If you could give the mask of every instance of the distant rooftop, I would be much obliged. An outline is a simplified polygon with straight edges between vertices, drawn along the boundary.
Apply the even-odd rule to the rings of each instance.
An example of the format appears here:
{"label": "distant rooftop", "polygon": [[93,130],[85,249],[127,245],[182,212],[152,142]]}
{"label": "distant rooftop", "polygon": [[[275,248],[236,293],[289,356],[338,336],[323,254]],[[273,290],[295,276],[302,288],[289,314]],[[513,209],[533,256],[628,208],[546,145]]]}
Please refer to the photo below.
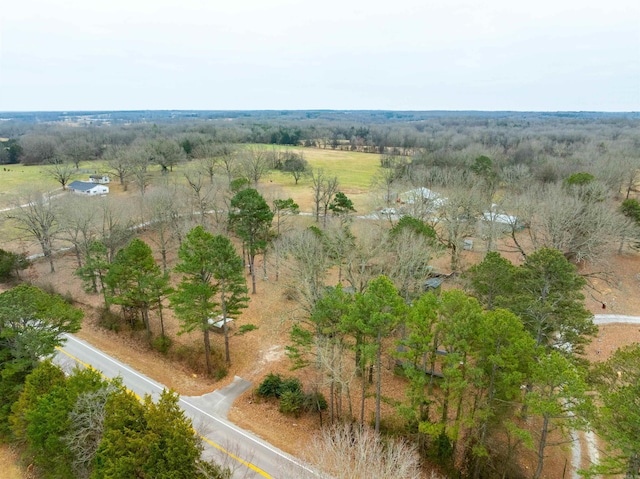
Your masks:
{"label": "distant rooftop", "polygon": [[95,187],[96,187],[96,184],[94,183],[79,181],[74,181],[68,185],[68,188],[80,191],[86,191],[90,190]]}

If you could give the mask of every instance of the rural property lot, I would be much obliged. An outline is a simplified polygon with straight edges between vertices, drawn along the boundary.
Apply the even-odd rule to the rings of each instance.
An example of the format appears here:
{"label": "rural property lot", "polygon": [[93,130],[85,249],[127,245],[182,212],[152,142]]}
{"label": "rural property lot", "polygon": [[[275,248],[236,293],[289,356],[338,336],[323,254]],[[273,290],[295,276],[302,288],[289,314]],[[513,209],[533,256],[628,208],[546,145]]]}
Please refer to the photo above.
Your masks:
{"label": "rural property lot", "polygon": [[[284,348],[288,343],[289,319],[297,308],[296,304],[285,299],[285,283],[261,280],[258,284],[258,295],[252,296],[248,308],[239,320],[237,327],[242,324],[255,324],[259,329],[243,335],[231,336],[232,364],[226,377],[220,381],[215,381],[193,373],[188,367],[175,364],[158,353],[145,346],[141,336],[125,332],[117,334],[98,327],[95,309],[100,303],[100,297],[84,293],[78,280],[72,275],[76,266],[74,256],[68,253],[56,258],[57,273],[48,273],[48,264],[40,260],[28,274],[37,284],[53,284],[62,294],[71,293],[87,311],[84,325],[79,337],[141,371],[146,375],[186,396],[198,396],[226,386],[236,375],[257,384],[270,372],[291,375],[291,364],[284,354]],[[318,421],[315,416],[304,416],[298,419],[282,415],[274,403],[258,400],[250,389],[239,398],[229,412],[229,419],[241,427],[252,431],[262,438],[291,454],[299,453],[299,445],[307,442]],[[639,283],[635,275],[640,269],[640,259],[637,255],[612,258],[612,265],[616,271],[616,282],[606,287],[598,286],[607,305],[607,313],[640,315]],[[629,324],[601,325],[599,335],[586,350],[590,360],[605,360],[617,347],[640,341],[640,326]],[[404,393],[404,382],[389,375],[383,394],[401,399]],[[196,333],[176,337],[175,342],[199,346],[201,339]],[[587,294],[586,304],[596,314],[603,312],[601,304]],[[306,384],[316,379],[311,369],[296,372]],[[178,323],[168,314],[167,327],[169,334],[176,334]],[[218,349],[223,347],[222,335],[211,335]],[[560,471],[557,476],[551,474],[546,477],[553,479],[562,477]],[[474,252],[470,252],[466,260],[473,261]],[[369,400],[368,409],[372,412],[373,400]],[[447,258],[439,260],[446,266]]]}
{"label": "rural property lot", "polygon": [[[288,341],[292,318],[299,314],[299,306],[288,298],[286,277],[277,283],[270,274],[270,279],[258,278],[258,294],[251,297],[250,305],[232,327],[236,333],[241,325],[254,324],[258,329],[242,335],[233,335],[231,339],[231,365],[224,379],[217,381],[201,376],[184,364],[177,364],[149,348],[142,333],[123,332],[116,334],[98,326],[97,308],[101,305],[101,296],[86,294],[74,274],[76,262],[71,252],[56,256],[56,273],[50,273],[46,262],[38,261],[24,275],[34,283],[73,297],[86,313],[83,329],[78,336],[185,396],[199,396],[225,386],[238,376],[257,384],[270,372],[291,375],[291,364],[284,353]],[[229,419],[293,455],[299,452],[299,445],[308,442],[311,433],[319,424],[317,417],[305,416],[298,419],[282,415],[274,403],[258,400],[250,389],[239,398],[229,412]],[[637,253],[610,257],[605,268],[614,275],[606,281],[594,280],[593,287],[585,291],[586,305],[593,313],[640,315],[640,257]],[[587,349],[590,360],[604,360],[618,347],[634,342],[640,342],[640,326],[612,324],[600,327],[599,335]],[[300,205],[302,210],[308,213],[313,209],[309,184],[293,185],[290,177],[274,172],[261,189],[266,198],[293,197]],[[367,191],[373,165],[367,165],[363,172],[357,172],[344,191],[353,199],[359,214],[370,211],[374,202]],[[167,334],[174,338],[176,348],[183,344],[199,349],[202,337],[196,333],[177,336],[178,324],[168,308],[165,312]],[[387,370],[383,395],[402,400],[405,383]],[[37,246],[24,239],[6,244],[5,248],[40,252]],[[388,227],[386,220],[355,220],[353,228]],[[463,252],[462,262],[466,267],[482,259],[482,251]],[[295,372],[306,385],[317,380],[314,371],[308,369]],[[447,254],[433,261],[437,269],[447,270],[449,260]],[[223,347],[222,335],[211,335],[218,351]],[[327,162],[327,169],[335,159],[323,151],[324,156],[315,160]],[[308,215],[294,220],[305,225],[312,221]],[[373,398],[367,402],[368,418],[373,408]],[[375,155],[364,156],[374,165],[378,161]],[[175,264],[175,252],[169,252],[169,264]],[[547,477],[554,479],[561,477],[561,466],[557,476],[550,472]],[[149,242],[151,233],[145,232],[141,238]],[[124,195],[116,186],[114,194]],[[513,262],[518,260],[517,255],[510,255]],[[606,303],[607,311],[602,311],[602,303]],[[337,282],[337,273],[330,281]],[[258,264],[257,270],[262,272],[262,265]],[[550,461],[562,461],[558,456]],[[452,282],[444,287],[457,286]],[[354,171],[351,167],[344,175]]]}

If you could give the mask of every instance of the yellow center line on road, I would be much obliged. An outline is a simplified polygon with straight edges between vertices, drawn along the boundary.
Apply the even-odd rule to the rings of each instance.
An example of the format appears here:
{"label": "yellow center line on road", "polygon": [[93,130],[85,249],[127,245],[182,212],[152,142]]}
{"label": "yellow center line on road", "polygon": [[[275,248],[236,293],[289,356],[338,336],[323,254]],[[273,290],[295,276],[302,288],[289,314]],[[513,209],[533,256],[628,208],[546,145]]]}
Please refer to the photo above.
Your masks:
{"label": "yellow center line on road", "polygon": [[240,458],[217,444],[209,439],[199,434],[198,434],[200,438],[215,448],[226,454],[233,459],[247,467],[255,472],[260,475],[268,479],[274,479],[270,475],[256,466]]}
{"label": "yellow center line on road", "polygon": [[[231,458],[262,476],[268,479],[274,479],[269,474],[251,463],[242,459],[211,440],[201,435],[194,429],[192,430],[205,442],[227,455]],[[104,378],[110,382],[112,378],[108,377],[98,370],[89,364],[84,362],[78,358],[56,345],[57,350],[88,369],[94,370]],[[141,397],[131,390],[127,389],[130,392],[139,400],[142,401]]]}

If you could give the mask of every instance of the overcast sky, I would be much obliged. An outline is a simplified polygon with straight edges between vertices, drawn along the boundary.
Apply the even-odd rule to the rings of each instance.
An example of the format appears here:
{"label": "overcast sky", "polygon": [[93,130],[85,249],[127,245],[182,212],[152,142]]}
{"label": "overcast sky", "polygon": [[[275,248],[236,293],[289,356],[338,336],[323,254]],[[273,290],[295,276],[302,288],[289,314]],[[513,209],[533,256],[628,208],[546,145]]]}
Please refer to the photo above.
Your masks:
{"label": "overcast sky", "polygon": [[483,0],[101,0],[6,0],[0,9],[0,110],[266,109],[513,110],[555,111],[559,110],[640,111],[640,0]]}

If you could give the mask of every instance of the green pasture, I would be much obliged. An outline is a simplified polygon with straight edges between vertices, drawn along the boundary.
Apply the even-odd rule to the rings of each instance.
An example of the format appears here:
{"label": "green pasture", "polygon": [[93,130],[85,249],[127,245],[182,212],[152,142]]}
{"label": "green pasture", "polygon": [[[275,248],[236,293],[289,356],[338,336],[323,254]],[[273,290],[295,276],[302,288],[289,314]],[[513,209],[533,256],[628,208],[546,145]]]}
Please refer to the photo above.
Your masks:
{"label": "green pasture", "polygon": [[[268,146],[267,148],[300,151],[313,169],[323,169],[327,176],[338,176],[340,190],[364,193],[370,188],[373,178],[380,167],[380,155],[356,152],[280,146]],[[11,206],[29,191],[51,191],[61,187],[46,170],[46,166],[40,165],[30,166],[8,165],[0,167],[0,209]],[[271,170],[263,180],[299,194],[309,190],[311,183],[308,177],[301,178],[297,187],[291,174]],[[106,171],[102,162],[83,162],[71,180],[88,181],[88,175]],[[169,176],[181,182],[183,171],[192,166],[191,162],[185,162],[175,166]],[[160,168],[155,166],[150,169],[152,185],[162,176]],[[112,186],[118,185],[118,178],[112,178]],[[130,184],[129,191],[134,192],[136,187]],[[252,145],[262,147],[265,145]]]}
{"label": "green pasture", "polygon": [[[356,152],[307,148],[301,148],[282,146],[266,146],[281,150],[291,150],[302,153],[304,157],[312,168],[321,168],[330,176],[336,175],[344,188],[366,189],[370,187],[372,179],[380,167],[380,155]],[[27,188],[36,186],[51,189],[59,188],[59,184],[46,172],[46,166],[40,165],[31,166],[13,165],[0,166],[0,203],[4,204],[4,198],[18,196]],[[101,162],[83,162],[71,181],[80,180],[88,181],[88,175],[105,171]],[[275,171],[271,171],[269,179],[284,186],[294,182],[292,175]],[[180,173],[181,169],[190,167],[188,162],[175,166],[173,174]],[[150,168],[152,176],[160,176],[160,168]],[[265,145],[252,145],[263,147]]]}
{"label": "green pasture", "polygon": [[[371,203],[369,192],[371,188],[372,180],[380,168],[380,155],[346,151],[273,145],[266,148],[300,152],[312,169],[323,169],[326,176],[337,176],[339,184],[339,190],[347,194],[354,203],[357,211],[363,213],[378,205]],[[311,179],[307,176],[303,176],[296,185],[293,176],[289,173],[273,170],[260,182],[265,186],[277,186],[284,195],[292,198],[301,205],[302,211],[309,211],[312,200]],[[264,147],[264,145],[252,145],[256,147]]]}
{"label": "green pasture", "polygon": [[12,165],[0,166],[0,208],[8,207],[22,196],[29,191],[49,191],[61,187],[52,177],[48,176],[43,166],[39,165],[33,166]]}
{"label": "green pasture", "polygon": [[[330,176],[336,175],[341,186],[348,189],[368,189],[371,185],[373,178],[380,168],[380,156],[376,154],[372,154],[355,152],[318,149],[306,149],[300,150],[312,168],[322,169]],[[291,175],[287,176],[293,181]]]}
{"label": "green pasture", "polygon": [[[301,152],[312,168],[322,168],[327,176],[337,176],[339,181],[339,189],[348,194],[359,212],[365,212],[374,206],[369,204],[368,194],[373,178],[380,167],[379,155],[355,152],[274,146],[266,148],[289,149]],[[34,191],[46,192],[60,189],[60,185],[47,171],[44,165],[27,166],[17,165],[0,166],[0,209],[7,208],[19,203],[21,198]],[[302,177],[297,186],[291,174],[271,170],[261,181],[267,192],[281,191],[276,195],[292,197],[301,205],[303,211],[309,211],[312,199],[311,182],[308,177]],[[99,161],[82,163],[71,181],[78,180],[87,181],[90,174],[107,172],[106,165]],[[10,221],[3,221],[0,214],[0,243],[16,240],[23,236]],[[172,172],[166,175],[167,180],[180,182],[185,181],[183,173],[195,165],[191,162],[184,162],[175,166]],[[165,177],[158,166],[150,167],[151,187]],[[118,179],[112,176],[111,188],[114,193],[122,194]],[[129,194],[137,195],[137,188],[130,181]]]}
{"label": "green pasture", "polygon": [[[380,155],[357,152],[311,148],[305,148],[277,145],[272,145],[266,147],[278,150],[286,150],[301,153],[312,169],[323,169],[328,176],[337,176],[341,187],[348,190],[361,190],[370,188],[373,178],[380,167]],[[269,174],[269,180],[286,187],[295,185],[295,181],[290,174],[272,170]],[[309,180],[303,177],[298,185],[310,185]],[[247,147],[264,147],[264,145],[247,145]]]}

